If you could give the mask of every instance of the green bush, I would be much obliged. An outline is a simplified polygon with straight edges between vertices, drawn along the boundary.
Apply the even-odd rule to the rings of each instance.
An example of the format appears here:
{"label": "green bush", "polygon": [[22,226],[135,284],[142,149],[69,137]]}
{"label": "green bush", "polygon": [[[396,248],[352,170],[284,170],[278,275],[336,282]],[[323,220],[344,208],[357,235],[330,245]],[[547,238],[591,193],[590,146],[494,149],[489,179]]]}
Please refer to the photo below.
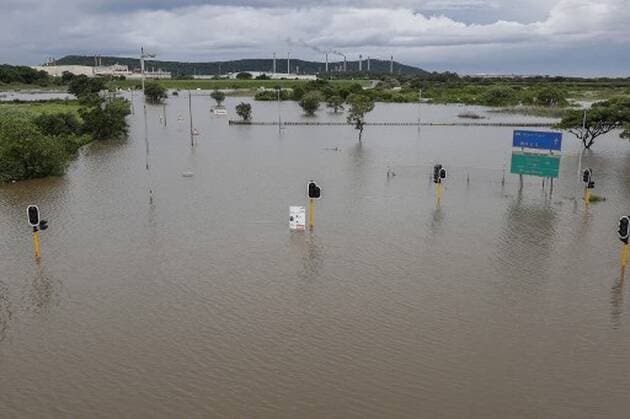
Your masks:
{"label": "green bush", "polygon": [[64,171],[70,156],[66,149],[64,142],[58,138],[44,135],[37,127],[29,117],[13,113],[0,116],[0,181],[21,180],[51,176],[61,175]]}
{"label": "green bush", "polygon": [[87,108],[82,108],[79,112],[84,122],[83,132],[91,135],[95,140],[114,139],[125,137],[128,132],[128,125],[125,118],[130,114],[130,106],[127,100],[120,98],[110,98],[102,100],[94,106]]}
{"label": "green bush", "polygon": [[306,115],[311,116],[319,109],[320,104],[324,99],[322,95],[319,91],[312,91],[305,94],[299,102],[300,107],[303,109]]}
{"label": "green bush", "polygon": [[81,121],[79,119],[73,112],[65,112],[63,113],[42,114],[34,118],[33,122],[44,135],[53,136],[58,136],[77,135],[81,133],[82,127]]}

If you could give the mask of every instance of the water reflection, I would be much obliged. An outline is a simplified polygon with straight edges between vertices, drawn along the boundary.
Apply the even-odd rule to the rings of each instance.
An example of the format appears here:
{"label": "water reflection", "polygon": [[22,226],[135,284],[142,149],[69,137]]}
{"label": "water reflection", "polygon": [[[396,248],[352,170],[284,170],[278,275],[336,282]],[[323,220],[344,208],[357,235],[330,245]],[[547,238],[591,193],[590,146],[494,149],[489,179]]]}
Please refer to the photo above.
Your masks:
{"label": "water reflection", "polygon": [[0,342],[5,338],[12,316],[12,311],[9,299],[9,290],[8,286],[4,282],[0,280]]}
{"label": "water reflection", "polygon": [[615,282],[611,290],[610,302],[611,308],[611,321],[613,329],[619,329],[622,324],[622,319],[624,312],[624,297],[623,292],[625,276],[625,272],[626,271],[622,270],[619,278]]}
{"label": "water reflection", "polygon": [[498,261],[503,272],[510,272],[512,277],[517,276],[533,281],[540,282],[548,277],[548,267],[558,220],[556,211],[545,198],[542,202],[537,199],[528,200],[524,198],[523,188],[519,187],[516,197],[508,207],[506,213],[504,226],[497,243]]}
{"label": "water reflection", "polygon": [[47,313],[52,308],[60,305],[61,301],[62,285],[61,281],[55,279],[46,273],[42,262],[37,260],[35,274],[31,283],[30,288],[27,294],[27,300],[25,306],[26,310],[41,314]]}
{"label": "water reflection", "polygon": [[300,232],[290,232],[290,243],[292,248],[296,250],[297,257],[299,257],[301,261],[301,268],[297,275],[299,279],[309,280],[317,278],[320,274],[323,263],[323,250],[322,245],[316,233]]}

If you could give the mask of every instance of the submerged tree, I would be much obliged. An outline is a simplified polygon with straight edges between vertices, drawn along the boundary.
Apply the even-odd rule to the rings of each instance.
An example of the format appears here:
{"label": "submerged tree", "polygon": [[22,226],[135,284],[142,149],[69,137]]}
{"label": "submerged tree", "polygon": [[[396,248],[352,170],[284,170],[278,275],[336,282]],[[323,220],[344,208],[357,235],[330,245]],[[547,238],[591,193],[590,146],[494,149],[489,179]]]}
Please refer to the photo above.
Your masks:
{"label": "submerged tree", "polygon": [[322,94],[318,91],[311,91],[303,96],[299,102],[300,107],[304,110],[305,114],[309,116],[313,116],[315,112],[319,109],[320,103],[323,99]]}
{"label": "submerged tree", "polygon": [[596,138],[609,132],[615,129],[626,128],[620,135],[625,138],[630,135],[630,131],[627,129],[630,125],[630,98],[616,98],[605,101],[595,103],[588,111],[578,110],[574,110],[568,111],[566,115],[558,125],[558,128],[566,129],[577,137],[582,143],[585,149],[590,149],[594,143]]}
{"label": "submerged tree", "polygon": [[333,109],[333,112],[336,113],[340,110],[343,110],[343,102],[344,104],[343,98],[337,95],[332,95],[334,96],[330,96],[327,100],[327,107]]}
{"label": "submerged tree", "polygon": [[238,114],[244,121],[248,121],[251,119],[252,113],[252,109],[251,104],[243,102],[239,103],[241,104],[236,105],[235,109],[236,109],[237,116]]}
{"label": "submerged tree", "polygon": [[221,108],[222,104],[226,97],[225,93],[217,89],[218,90],[214,90],[210,95],[216,102],[217,106]]}
{"label": "submerged tree", "polygon": [[145,90],[144,92],[147,103],[158,104],[168,97],[167,96],[166,89],[156,82],[147,82],[145,85]]}
{"label": "submerged tree", "polygon": [[355,128],[359,131],[359,142],[362,138],[362,133],[364,128],[366,115],[374,109],[374,100],[368,96],[357,94],[351,94],[347,99],[347,101],[350,106],[349,112],[347,118],[348,123],[353,124]]}

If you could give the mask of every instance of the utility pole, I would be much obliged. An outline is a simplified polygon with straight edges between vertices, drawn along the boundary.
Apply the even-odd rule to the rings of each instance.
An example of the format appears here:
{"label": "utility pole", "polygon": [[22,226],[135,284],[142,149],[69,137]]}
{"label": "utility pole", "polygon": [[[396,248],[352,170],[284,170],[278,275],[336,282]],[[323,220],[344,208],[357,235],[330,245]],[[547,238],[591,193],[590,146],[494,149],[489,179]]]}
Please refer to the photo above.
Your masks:
{"label": "utility pole", "polygon": [[390,61],[390,73],[393,74],[394,72],[394,63],[393,56],[391,56]]}
{"label": "utility pole", "polygon": [[155,57],[155,54],[145,54],[144,49],[145,48],[141,47],[141,53],[140,57],[141,71],[142,87],[143,95],[145,92],[145,58],[151,58]]}
{"label": "utility pole", "polygon": [[282,132],[281,115],[281,110],[280,106],[281,106],[280,102],[281,94],[281,90],[280,87],[277,91],[277,95],[278,113],[278,120],[279,134],[283,133]]}
{"label": "utility pole", "polygon": [[359,72],[362,72],[362,55],[359,55],[359,68],[358,66]]}
{"label": "utility pole", "polygon": [[274,51],[273,56],[273,71],[272,71],[274,75],[276,72],[276,54]]}
{"label": "utility pole", "polygon": [[367,60],[367,71],[369,72],[371,71],[370,62],[370,58],[368,55]]}
{"label": "utility pole", "polygon": [[287,55],[287,75],[291,74],[290,73],[290,52],[288,52]]}
{"label": "utility pole", "polygon": [[[580,144],[580,151],[578,160],[577,181],[577,191],[579,197],[580,191],[580,178],[582,174],[582,160],[584,148],[584,144]],[[584,133],[586,130],[587,112],[586,108],[584,111],[582,129]]]}
{"label": "utility pole", "polygon": [[422,89],[419,89],[419,99],[418,106],[419,104],[418,113],[418,130],[420,130],[421,122],[421,113],[422,107],[421,109],[422,99]]}
{"label": "utility pole", "polygon": [[325,72],[328,73],[329,71],[329,65],[328,56],[328,52],[326,52],[325,55]]}
{"label": "utility pole", "polygon": [[190,131],[191,147],[194,147],[194,138],[193,127],[192,108],[192,104],[191,97],[192,93],[189,89],[189,99],[188,103],[189,107],[189,113],[190,127]]}

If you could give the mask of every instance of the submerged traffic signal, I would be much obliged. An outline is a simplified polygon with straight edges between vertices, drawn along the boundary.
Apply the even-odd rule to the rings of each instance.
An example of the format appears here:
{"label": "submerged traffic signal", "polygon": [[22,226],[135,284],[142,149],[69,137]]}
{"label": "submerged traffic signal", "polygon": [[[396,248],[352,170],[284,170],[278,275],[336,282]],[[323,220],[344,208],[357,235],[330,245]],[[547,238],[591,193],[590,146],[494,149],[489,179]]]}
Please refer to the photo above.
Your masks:
{"label": "submerged traffic signal", "polygon": [[28,223],[33,227],[38,227],[40,224],[40,220],[39,209],[36,205],[31,205],[27,207],[27,211]]}
{"label": "submerged traffic signal", "polygon": [[310,181],[307,186],[307,194],[309,199],[320,199],[321,195],[321,189],[314,181]]}
{"label": "submerged traffic signal", "polygon": [[630,235],[630,217],[628,216],[624,216],[619,219],[618,234],[619,239],[626,244],[628,244],[628,242]]}
{"label": "submerged traffic signal", "polygon": [[438,183],[440,183],[441,176],[441,172],[443,169],[442,165],[441,164],[437,164],[434,166],[433,175],[433,182],[437,184]]}
{"label": "submerged traffic signal", "polygon": [[584,170],[583,175],[583,184],[584,182],[587,186],[590,185],[590,184],[592,180],[592,169],[589,168],[589,169]]}

